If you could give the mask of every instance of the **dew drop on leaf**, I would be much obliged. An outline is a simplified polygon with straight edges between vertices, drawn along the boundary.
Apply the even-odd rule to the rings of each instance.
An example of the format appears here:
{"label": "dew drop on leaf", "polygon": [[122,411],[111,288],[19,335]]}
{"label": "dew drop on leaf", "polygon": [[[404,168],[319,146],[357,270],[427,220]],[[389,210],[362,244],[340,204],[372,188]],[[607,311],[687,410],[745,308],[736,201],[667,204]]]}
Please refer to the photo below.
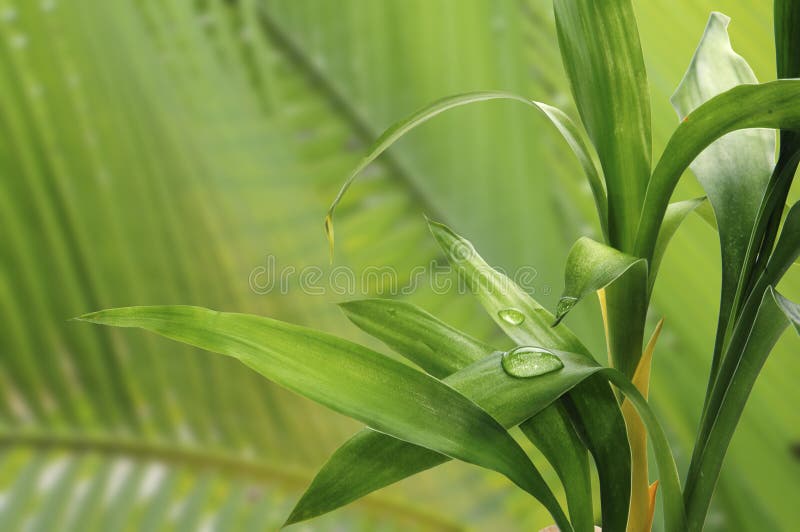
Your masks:
{"label": "dew drop on leaf", "polygon": [[504,321],[509,324],[514,325],[520,325],[524,321],[525,317],[520,311],[512,308],[509,308],[498,311],[498,316]]}
{"label": "dew drop on leaf", "polygon": [[536,347],[523,347],[514,348],[504,353],[502,357],[502,367],[507,374],[514,377],[520,377],[525,378],[538,376],[562,369],[564,364],[555,354],[545,349]]}

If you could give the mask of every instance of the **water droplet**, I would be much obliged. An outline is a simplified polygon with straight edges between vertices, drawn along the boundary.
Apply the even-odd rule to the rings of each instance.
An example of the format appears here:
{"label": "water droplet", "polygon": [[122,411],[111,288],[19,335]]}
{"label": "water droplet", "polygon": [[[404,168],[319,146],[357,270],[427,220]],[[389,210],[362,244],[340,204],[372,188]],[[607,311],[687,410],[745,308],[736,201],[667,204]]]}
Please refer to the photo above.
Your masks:
{"label": "water droplet", "polygon": [[499,310],[498,315],[503,321],[509,324],[514,325],[520,325],[524,321],[525,317],[519,310],[511,308]]}
{"label": "water droplet", "polygon": [[538,376],[559,370],[563,368],[563,362],[553,353],[543,348],[531,347],[516,347],[503,354],[502,359],[502,367],[509,376],[525,378]]}
{"label": "water droplet", "polygon": [[563,297],[557,302],[556,312],[556,316],[555,321],[552,326],[554,327],[558,325],[563,319],[566,315],[575,305],[578,301],[578,299],[574,297]]}

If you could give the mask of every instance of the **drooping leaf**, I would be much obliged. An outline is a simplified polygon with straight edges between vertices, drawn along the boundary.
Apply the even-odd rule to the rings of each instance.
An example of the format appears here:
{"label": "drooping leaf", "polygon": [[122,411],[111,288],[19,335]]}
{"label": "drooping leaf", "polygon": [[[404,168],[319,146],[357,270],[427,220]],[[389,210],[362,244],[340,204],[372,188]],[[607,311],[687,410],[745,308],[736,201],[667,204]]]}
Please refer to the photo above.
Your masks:
{"label": "drooping leaf", "polygon": [[492,100],[509,100],[522,103],[541,111],[551,122],[561,134],[579,161],[585,173],[594,196],[602,228],[605,233],[607,221],[607,203],[606,194],[601,174],[595,162],[596,155],[585,138],[585,133],[564,113],[555,107],[511,93],[494,91],[487,91],[462,94],[448,97],[438,100],[388,128],[372,145],[342,186],[330,207],[325,222],[325,227],[330,246],[331,256],[333,256],[334,240],[333,218],[335,210],[349,188],[361,172],[393,144],[411,130],[446,111],[458,107],[474,103]]}
{"label": "drooping leaf", "polygon": [[101,311],[81,316],[82,320],[105,325],[142,328],[175,340],[235,358],[269,379],[335,410],[364,422],[378,430],[456,458],[500,472],[541,501],[549,510],[561,528],[570,529],[569,524],[553,494],[524,452],[497,421],[458,392],[427,375],[361,346],[317,331],[257,316],[216,312],[197,307],[167,306],[163,307],[131,307]]}
{"label": "drooping leaf", "polygon": [[641,269],[643,273],[637,275],[647,275],[646,261],[623,253],[614,248],[595,241],[587,237],[581,237],[573,246],[568,255],[565,268],[565,288],[558,302],[554,326],[558,325],[570,310],[585,296],[604,288],[633,268]]}
{"label": "drooping leaf", "polygon": [[[365,331],[379,339],[435,377],[444,377],[486,357],[495,350],[483,343],[449,326],[418,307],[404,302],[381,299],[351,301],[341,305],[350,320]],[[571,522],[576,530],[590,529],[593,522],[592,496],[587,452],[571,424],[567,413],[558,402],[520,425],[521,429],[552,464],[564,486]],[[363,488],[375,486],[375,480],[372,468],[372,455],[367,455],[364,447],[378,448],[381,456],[384,451],[374,441],[380,439],[373,431],[366,430],[363,437],[355,437],[345,444],[317,475],[314,482],[295,509],[298,515],[313,515],[330,507],[321,506],[312,511],[313,507],[329,500],[330,479],[339,478],[345,470],[352,485]],[[427,466],[430,462],[423,459],[416,467]],[[384,478],[394,480],[383,471]],[[406,471],[414,466],[397,469]],[[355,493],[356,488],[350,490],[352,497]],[[396,447],[387,443],[388,448]]]}
{"label": "drooping leaf", "polygon": [[786,299],[769,286],[761,299],[756,317],[741,354],[738,364],[732,377],[726,381],[719,408],[714,416],[708,439],[701,443],[696,458],[698,473],[687,479],[686,489],[684,494],[689,530],[694,531],[702,530],[726,452],[753,386],[773,347],[787,327],[792,324],[800,335],[800,306]]}
{"label": "drooping leaf", "polygon": [[[725,335],[756,217],[774,165],[775,131],[760,129],[750,129],[731,132],[711,144],[691,163],[690,167],[702,185],[714,211],[720,239],[722,271],[721,301],[718,318],[717,335],[711,370],[712,378],[717,369]],[[738,85],[758,83],[755,75],[745,60],[732,49],[727,30],[731,18],[716,12],[711,15],[691,63],[683,79],[670,100],[681,120],[701,105],[715,96]]]}
{"label": "drooping leaf", "polygon": [[755,128],[787,128],[792,129],[800,127],[800,80],[778,80],[756,85],[740,85],[718,95],[698,107],[683,120],[670,139],[653,173],[648,189],[637,235],[636,255],[646,258],[653,256],[659,228],[673,191],[683,173],[700,153],[713,142],[724,135],[733,131]]}
{"label": "drooping leaf", "polygon": [[[551,327],[555,317],[506,276],[490,267],[479,255],[472,244],[442,224],[429,222],[430,229],[450,262],[493,319],[507,335],[520,345],[536,345],[579,353],[591,359],[589,351],[566,326]],[[614,395],[605,382],[595,378],[588,379],[569,395],[578,415],[571,420],[579,427],[594,458],[598,471],[604,528],[614,530],[624,529],[628,511],[630,492],[630,453],[623,419]]]}
{"label": "drooping leaf", "polygon": [[559,42],[563,61],[580,115],[597,150],[605,176],[609,207],[609,232],[611,244],[625,251],[631,250],[650,172],[651,142],[650,106],[647,79],[635,16],[630,0],[608,0],[601,3],[590,0],[554,0],[554,6]]}

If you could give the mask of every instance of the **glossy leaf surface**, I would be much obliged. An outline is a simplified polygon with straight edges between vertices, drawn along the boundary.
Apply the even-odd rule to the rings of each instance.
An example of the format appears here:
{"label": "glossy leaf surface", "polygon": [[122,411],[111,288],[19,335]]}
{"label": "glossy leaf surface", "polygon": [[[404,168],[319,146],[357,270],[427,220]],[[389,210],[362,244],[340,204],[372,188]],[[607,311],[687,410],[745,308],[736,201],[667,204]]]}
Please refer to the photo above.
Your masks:
{"label": "glossy leaf surface", "polygon": [[331,408],[368,424],[378,430],[465,461],[501,472],[542,502],[549,510],[561,528],[570,528],[556,500],[524,452],[495,419],[457,392],[433,378],[356,344],[313,330],[251,315],[220,313],[197,307],[172,306],[168,307],[133,307],[101,311],[82,316],[82,320],[106,325],[143,328],[175,340],[235,358],[271,380]]}

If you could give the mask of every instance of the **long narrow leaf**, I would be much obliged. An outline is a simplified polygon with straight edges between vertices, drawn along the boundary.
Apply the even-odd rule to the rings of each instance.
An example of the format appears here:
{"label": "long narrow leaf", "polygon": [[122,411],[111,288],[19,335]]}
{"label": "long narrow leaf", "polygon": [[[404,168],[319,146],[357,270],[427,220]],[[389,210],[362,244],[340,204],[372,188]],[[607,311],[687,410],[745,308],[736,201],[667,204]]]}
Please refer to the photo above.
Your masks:
{"label": "long narrow leaf", "polygon": [[580,115],[597,150],[604,172],[608,194],[610,243],[626,252],[631,250],[650,172],[651,140],[650,107],[646,73],[633,8],[630,0],[554,0],[554,7],[559,41],[562,57]]}
{"label": "long narrow leaf", "polygon": [[508,92],[488,91],[462,94],[448,97],[438,100],[388,128],[372,145],[342,186],[330,207],[325,222],[325,227],[331,249],[331,257],[334,249],[334,237],[333,218],[335,210],[349,188],[363,170],[393,144],[408,132],[447,110],[474,103],[493,100],[508,100],[522,103],[541,111],[551,122],[561,134],[578,159],[592,189],[602,228],[606,230],[607,217],[606,194],[600,172],[595,162],[596,157],[582,130],[564,113],[555,107]]}
{"label": "long narrow leaf", "polygon": [[495,349],[453,328],[417,306],[405,302],[385,299],[366,299],[341,303],[340,307],[351,321],[367,333],[379,339],[395,351],[407,358],[435,377],[443,378],[492,353]]}
{"label": "long narrow leaf", "polygon": [[[510,427],[540,412],[559,397],[599,372],[601,378],[610,380],[624,392],[641,414],[653,441],[666,508],[667,531],[683,531],[683,509],[677,472],[664,435],[646,403],[634,386],[620,373],[615,370],[601,367],[582,355],[553,350],[565,366],[561,370],[529,379],[522,379],[510,376],[502,368],[502,353],[495,353],[446,378],[444,382],[468,395],[506,426]],[[447,457],[377,432],[362,431],[334,454],[309,488],[288,522],[296,522],[331,510],[383,486],[422,470],[446,461]],[[359,467],[357,476],[345,465],[357,463],[359,456],[364,456],[368,463],[365,467]],[[373,470],[380,481],[373,481],[363,475],[369,469]],[[620,527],[611,530],[625,530],[625,520]]]}
{"label": "long narrow leaf", "polygon": [[[537,345],[579,353],[592,360],[589,352],[572,332],[564,324],[552,328],[554,316],[506,276],[490,267],[477,253],[471,243],[441,224],[430,222],[430,229],[451,263],[487,311],[508,336],[521,345]],[[623,530],[627,519],[630,495],[630,452],[623,418],[612,391],[602,379],[592,378],[582,383],[570,396],[577,414],[572,420],[575,425],[581,427],[588,447],[594,458],[598,471],[604,528],[608,530]]]}
{"label": "long narrow leaf", "polygon": [[[444,377],[491,354],[495,350],[479,341],[449,326],[416,306],[403,302],[381,299],[369,299],[344,303],[342,307],[349,319],[362,329],[379,339],[432,375]],[[552,464],[564,486],[571,520],[576,530],[591,530],[593,523],[592,496],[587,452],[571,424],[567,413],[562,405],[556,403],[520,425],[521,429]],[[366,476],[372,473],[362,466],[371,464],[371,457],[340,449],[338,459],[329,461],[317,477],[320,485],[329,485],[325,477],[338,476],[341,470],[348,470],[351,478],[360,470]],[[310,491],[303,496],[303,506],[298,505],[297,512],[305,512],[304,506],[309,506],[328,496],[323,490]],[[364,440],[355,438],[344,445],[365,446],[365,440],[376,439],[365,436]],[[372,479],[360,479],[357,484],[370,483]],[[343,458],[359,458],[343,464]]]}
{"label": "long narrow leaf", "polygon": [[698,473],[686,487],[685,496],[689,532],[702,530],[703,526],[726,452],[753,386],[773,347],[788,326],[793,325],[800,334],[800,306],[789,301],[770,287],[764,294],[754,323],[734,374],[725,389],[708,438],[697,457]]}
{"label": "long narrow leaf", "polygon": [[175,340],[235,358],[269,379],[337,411],[366,423],[375,429],[468,462],[500,472],[541,501],[549,510],[561,528],[570,529],[569,524],[555,498],[522,449],[496,420],[458,392],[434,378],[356,344],[313,330],[257,316],[216,312],[196,307],[166,306],[162,307],[133,307],[107,310],[81,316],[82,320],[105,325],[142,328]]}

